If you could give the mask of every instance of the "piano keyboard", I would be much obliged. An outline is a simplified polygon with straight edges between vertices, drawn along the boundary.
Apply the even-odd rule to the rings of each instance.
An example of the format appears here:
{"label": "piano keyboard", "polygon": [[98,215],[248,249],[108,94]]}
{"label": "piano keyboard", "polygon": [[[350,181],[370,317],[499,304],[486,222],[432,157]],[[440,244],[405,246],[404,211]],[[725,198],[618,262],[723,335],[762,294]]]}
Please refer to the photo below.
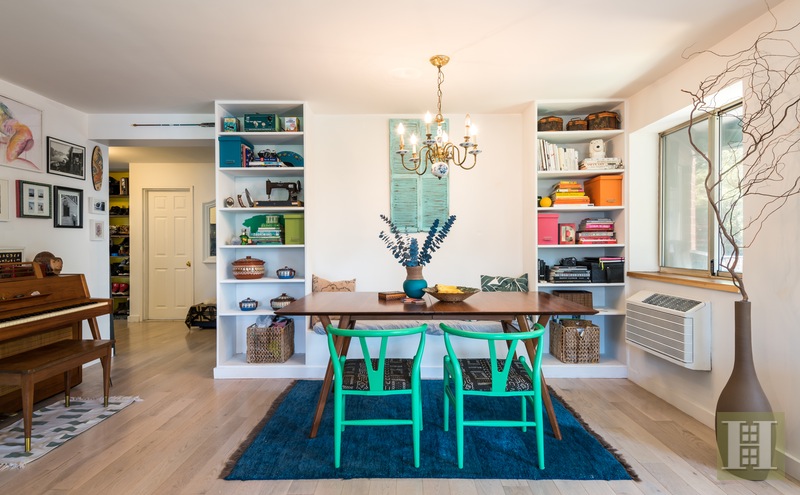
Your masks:
{"label": "piano keyboard", "polygon": [[33,314],[28,314],[21,318],[11,317],[13,318],[0,319],[0,329],[7,327],[19,325],[39,320],[61,316],[99,307],[107,306],[108,302],[88,302],[52,311],[45,311]]}

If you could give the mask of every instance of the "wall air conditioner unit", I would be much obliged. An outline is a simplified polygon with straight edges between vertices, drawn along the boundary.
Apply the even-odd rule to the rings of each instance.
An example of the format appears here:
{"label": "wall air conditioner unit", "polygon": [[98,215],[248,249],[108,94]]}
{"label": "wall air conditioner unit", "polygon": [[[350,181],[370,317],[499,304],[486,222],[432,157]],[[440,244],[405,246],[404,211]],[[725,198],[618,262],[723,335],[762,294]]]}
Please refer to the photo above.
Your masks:
{"label": "wall air conditioner unit", "polygon": [[695,370],[711,370],[711,342],[710,303],[646,291],[640,291],[627,299],[626,310],[626,341],[634,346],[681,366]]}

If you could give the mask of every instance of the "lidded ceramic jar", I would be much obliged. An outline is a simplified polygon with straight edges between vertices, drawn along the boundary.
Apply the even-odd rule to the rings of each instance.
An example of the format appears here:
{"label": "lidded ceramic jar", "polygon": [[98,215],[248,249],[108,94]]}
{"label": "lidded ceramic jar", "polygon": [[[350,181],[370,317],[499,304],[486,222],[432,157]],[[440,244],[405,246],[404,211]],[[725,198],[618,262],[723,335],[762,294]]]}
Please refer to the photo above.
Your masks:
{"label": "lidded ceramic jar", "polygon": [[286,306],[296,299],[290,296],[283,292],[281,295],[275,298],[270,300],[270,303],[273,309],[276,310],[280,309]]}
{"label": "lidded ceramic jar", "polygon": [[246,257],[232,262],[232,266],[233,276],[237,279],[257,279],[262,278],[265,272],[265,261],[247,256]]}
{"label": "lidded ceramic jar", "polygon": [[245,299],[239,302],[239,306],[242,311],[252,311],[256,309],[258,305],[258,301],[252,299],[248,297],[248,298]]}
{"label": "lidded ceramic jar", "polygon": [[276,270],[277,277],[280,279],[290,279],[295,277],[296,273],[294,269],[287,266],[284,266],[286,267]]}

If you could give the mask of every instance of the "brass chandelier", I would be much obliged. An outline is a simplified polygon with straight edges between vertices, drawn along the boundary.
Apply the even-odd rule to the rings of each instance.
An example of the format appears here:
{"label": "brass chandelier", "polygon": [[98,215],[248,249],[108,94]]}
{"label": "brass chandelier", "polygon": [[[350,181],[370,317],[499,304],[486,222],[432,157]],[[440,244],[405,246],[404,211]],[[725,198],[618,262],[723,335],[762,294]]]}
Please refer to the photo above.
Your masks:
{"label": "brass chandelier", "polygon": [[[417,137],[414,133],[410,137],[412,147],[410,163],[406,164],[405,157],[409,152],[405,148],[404,136],[405,130],[401,122],[396,129],[399,136],[399,150],[395,151],[400,156],[403,167],[420,175],[424,175],[430,166],[432,174],[440,179],[448,174],[452,164],[466,170],[472,169],[477,163],[477,155],[482,151],[478,149],[477,140],[477,129],[472,123],[468,113],[465,119],[465,133],[463,141],[457,145],[449,141],[449,137],[443,128],[444,118],[442,114],[442,84],[444,80],[442,68],[449,62],[449,57],[444,55],[434,55],[429,61],[438,69],[437,113],[435,117],[436,127],[435,137],[431,131],[431,124],[434,119],[428,111],[424,119],[426,136],[421,148],[417,149]],[[469,156],[473,156],[471,163],[466,165]]]}

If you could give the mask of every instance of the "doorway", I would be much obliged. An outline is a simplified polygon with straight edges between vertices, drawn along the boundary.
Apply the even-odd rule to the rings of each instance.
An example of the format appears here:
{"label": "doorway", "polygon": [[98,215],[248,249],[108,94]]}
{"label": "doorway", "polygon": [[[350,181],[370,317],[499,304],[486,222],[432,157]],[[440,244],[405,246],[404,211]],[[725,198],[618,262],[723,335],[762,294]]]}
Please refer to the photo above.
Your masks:
{"label": "doorway", "polygon": [[144,259],[146,263],[145,276],[145,319],[158,320],[183,320],[194,299],[193,198],[192,188],[168,189],[145,189]]}

